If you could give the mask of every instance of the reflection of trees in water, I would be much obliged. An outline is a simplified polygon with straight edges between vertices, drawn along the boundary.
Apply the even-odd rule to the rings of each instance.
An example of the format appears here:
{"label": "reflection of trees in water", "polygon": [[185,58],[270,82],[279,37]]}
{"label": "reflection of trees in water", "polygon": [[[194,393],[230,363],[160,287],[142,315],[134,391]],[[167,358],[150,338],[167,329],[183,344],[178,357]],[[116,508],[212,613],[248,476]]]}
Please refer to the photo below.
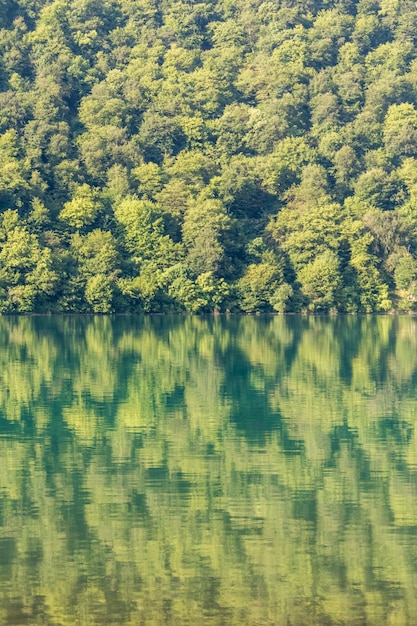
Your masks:
{"label": "reflection of trees in water", "polygon": [[0,319],[0,390],[2,470],[0,474],[0,623],[63,623],[128,623],[279,624],[290,621],[295,624],[411,624],[416,611],[414,535],[417,523],[414,383],[417,370],[416,321],[412,318],[224,318],[38,317]]}

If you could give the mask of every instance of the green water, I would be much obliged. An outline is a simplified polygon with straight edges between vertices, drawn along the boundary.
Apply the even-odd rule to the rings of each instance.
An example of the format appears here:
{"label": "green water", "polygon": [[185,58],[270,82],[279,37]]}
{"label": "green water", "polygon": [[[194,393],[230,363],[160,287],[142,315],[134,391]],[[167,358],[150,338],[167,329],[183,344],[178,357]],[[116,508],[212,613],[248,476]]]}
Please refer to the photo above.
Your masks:
{"label": "green water", "polygon": [[53,626],[106,624],[202,626],[413,625],[417,622],[417,321],[416,317],[272,318],[228,318],[37,317],[31,318],[0,318],[0,624]]}

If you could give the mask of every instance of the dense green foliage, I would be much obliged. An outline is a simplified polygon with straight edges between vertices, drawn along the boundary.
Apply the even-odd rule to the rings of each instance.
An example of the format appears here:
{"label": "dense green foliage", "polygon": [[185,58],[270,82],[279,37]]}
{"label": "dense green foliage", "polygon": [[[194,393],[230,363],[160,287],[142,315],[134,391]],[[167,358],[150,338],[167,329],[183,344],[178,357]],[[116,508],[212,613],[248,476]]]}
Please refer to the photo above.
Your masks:
{"label": "dense green foliage", "polygon": [[417,309],[417,7],[414,0],[188,0],[0,0],[0,64],[0,312],[59,311],[258,311],[364,312]]}
{"label": "dense green foliage", "polygon": [[0,318],[0,625],[89,626],[112,624],[139,626],[219,625],[242,626],[415,626],[417,610],[417,420],[415,394],[417,371],[417,319],[391,316],[334,318],[298,317],[128,316],[115,319],[108,316]]}

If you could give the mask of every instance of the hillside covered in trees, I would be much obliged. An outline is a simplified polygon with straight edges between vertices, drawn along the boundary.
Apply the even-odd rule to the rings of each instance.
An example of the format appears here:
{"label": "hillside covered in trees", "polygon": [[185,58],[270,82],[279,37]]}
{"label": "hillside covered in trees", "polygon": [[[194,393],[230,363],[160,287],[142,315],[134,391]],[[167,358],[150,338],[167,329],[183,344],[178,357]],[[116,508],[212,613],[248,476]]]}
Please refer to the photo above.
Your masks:
{"label": "hillside covered in trees", "polygon": [[417,7],[414,0],[274,0],[0,0],[0,312],[56,312],[264,311],[359,312],[417,309]]}

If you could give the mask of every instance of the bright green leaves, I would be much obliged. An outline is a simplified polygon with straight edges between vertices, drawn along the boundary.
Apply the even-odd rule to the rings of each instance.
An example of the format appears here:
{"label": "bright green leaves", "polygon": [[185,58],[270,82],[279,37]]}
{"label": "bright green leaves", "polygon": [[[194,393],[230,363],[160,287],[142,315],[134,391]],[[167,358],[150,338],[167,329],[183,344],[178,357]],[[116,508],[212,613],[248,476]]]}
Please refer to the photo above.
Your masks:
{"label": "bright green leaves", "polygon": [[275,222],[270,227],[273,237],[288,254],[293,265],[297,268],[310,261],[319,253],[329,249],[335,250],[337,248],[340,229],[339,224],[342,218],[340,206],[332,202],[328,194],[326,173],[322,167],[317,165],[309,165],[303,169],[301,183],[289,192],[287,205],[279,212]]}
{"label": "bright green leaves", "polygon": [[340,301],[341,282],[340,269],[340,262],[336,253],[330,250],[326,250],[316,256],[314,260],[302,267],[298,274],[301,285],[301,291],[308,299],[308,309],[314,312],[327,312],[333,308],[336,308]]}
{"label": "bright green leaves", "polygon": [[387,311],[393,306],[389,296],[389,287],[380,270],[378,259],[373,252],[374,238],[372,234],[365,229],[363,222],[354,219],[348,218],[343,225],[343,236],[346,242],[348,250],[348,267],[352,272],[345,272],[350,279],[345,288],[347,310],[364,312]]}
{"label": "bright green leaves", "polygon": [[147,200],[142,200],[133,197],[124,199],[115,209],[115,216],[122,229],[122,236],[126,250],[129,254],[132,265],[132,277],[120,279],[119,284],[122,293],[147,311],[162,306],[166,299],[166,293],[169,282],[169,271],[171,267],[176,265],[183,258],[183,250],[181,245],[174,242],[165,232],[164,213],[159,206]]}
{"label": "bright green leaves", "polygon": [[66,222],[72,227],[79,230],[93,223],[102,207],[99,200],[97,191],[84,184],[77,188],[72,200],[66,203],[59,216],[62,220]]}
{"label": "bright green leaves", "polygon": [[35,310],[53,295],[58,282],[58,277],[55,267],[52,253],[49,248],[42,247],[36,235],[30,233],[26,226],[20,223],[17,212],[13,211],[6,211],[1,218],[0,230],[0,312],[30,312]]}
{"label": "bright green leaves", "polygon": [[306,37],[306,31],[301,25],[297,25],[292,31],[292,37],[284,40],[273,50],[272,54],[262,52],[257,54],[241,69],[237,83],[238,88],[242,91],[246,99],[259,102],[269,99],[272,92],[279,98],[293,89],[297,89],[298,85],[307,82],[311,70],[306,67],[308,55]]}
{"label": "bright green leaves", "polygon": [[85,300],[93,312],[100,313],[108,313],[114,311],[114,299],[117,288],[117,279],[119,272],[119,257],[115,240],[111,233],[96,229],[85,235],[75,234],[71,240],[71,249],[78,264],[78,274],[83,287]]}
{"label": "bright green leaves", "polygon": [[299,181],[301,177],[303,167],[310,163],[315,161],[315,151],[308,144],[304,138],[298,137],[287,137],[277,144],[273,152],[259,160],[259,168],[262,184],[270,193],[278,194],[283,192],[294,183]]}
{"label": "bright green leaves", "polygon": [[196,279],[192,280],[187,272],[181,271],[170,283],[168,291],[170,297],[188,312],[195,313],[224,311],[228,306],[231,289],[224,279],[219,279],[210,271],[198,275]]}
{"label": "bright green leaves", "polygon": [[411,104],[407,103],[403,103],[398,105],[392,105],[388,110],[384,123],[384,141],[386,150],[391,156],[402,157],[414,156],[417,150],[417,109]]}
{"label": "bright green leaves", "polygon": [[219,273],[227,261],[225,257],[225,244],[231,223],[221,202],[211,199],[200,199],[190,204],[184,217],[182,237],[183,245],[176,243],[165,232],[166,227],[165,220],[167,216],[158,205],[149,201],[132,198],[123,201],[115,210],[116,218],[122,227],[125,245],[134,263],[132,278],[122,278],[118,283],[123,294],[145,310],[151,310],[156,307],[182,309],[194,312],[224,309],[231,289]]}
{"label": "bright green leaves", "polygon": [[[47,267],[61,276],[55,288],[58,309],[106,312],[114,310],[216,310],[275,311],[385,310],[390,303],[413,306],[414,262],[417,256],[417,109],[416,13],[414,1],[339,0],[278,2],[116,0],[29,0],[16,0],[4,15],[0,43],[0,212],[16,208],[27,252],[18,278],[12,276],[12,249],[20,250],[12,232],[3,241],[3,274],[19,290],[35,273],[45,295],[25,296],[15,309],[51,306]],[[102,260],[100,245],[110,258]]]}
{"label": "bright green leaves", "polygon": [[396,291],[397,300],[396,305],[401,311],[409,311],[413,309],[417,300],[417,262],[414,256],[405,248],[399,248],[389,258],[387,264],[389,268],[393,273]]}
{"label": "bright green leaves", "polygon": [[132,256],[132,260],[139,266],[146,261],[154,260],[164,266],[175,262],[180,249],[164,232],[163,212],[157,205],[147,200],[142,200],[132,197],[124,199],[115,210],[115,217],[123,228],[123,235],[126,247]]}
{"label": "bright green leaves", "polygon": [[96,229],[84,236],[75,233],[71,240],[71,245],[75,252],[83,275],[87,277],[102,274],[111,274],[116,271],[118,259],[118,255],[114,238],[110,232],[103,231],[99,229]]}
{"label": "bright green leaves", "polygon": [[228,231],[231,227],[231,220],[228,216],[224,207],[220,201],[212,199],[203,199],[192,203],[184,218],[183,231],[183,241],[188,253],[187,262],[191,270],[197,275],[206,272],[217,272],[221,270],[225,252],[224,242]]}
{"label": "bright green leaves", "polygon": [[28,187],[24,177],[23,163],[19,158],[19,144],[17,132],[13,130],[9,130],[0,136],[0,204],[9,203],[14,200],[13,196]]}
{"label": "bright green leaves", "polygon": [[242,309],[247,312],[266,311],[271,311],[273,303],[280,306],[281,302],[277,291],[282,279],[282,274],[279,267],[265,262],[266,263],[253,264],[249,265],[245,273],[237,283],[237,287],[240,299],[240,305]]}
{"label": "bright green leaves", "polygon": [[[367,224],[350,216],[347,209],[332,201],[328,194],[326,177],[323,169],[318,166],[308,166],[303,172],[302,180],[299,186],[292,189],[286,206],[281,209],[275,221],[271,222],[268,229],[282,251],[286,253],[296,276],[302,298],[306,309],[314,312],[343,311],[369,311],[388,310],[392,305],[389,296],[389,286],[380,269],[376,247],[378,243],[377,235],[372,232],[375,221],[370,218]],[[381,234],[385,232],[382,227]]]}
{"label": "bright green leaves", "polygon": [[124,83],[127,81],[125,76],[120,70],[114,70],[108,73],[106,80],[94,86],[91,95],[84,97],[80,105],[79,112],[79,117],[82,124],[89,130],[93,130],[97,127],[109,125],[121,127],[130,122],[128,115],[128,106],[124,97]]}
{"label": "bright green leaves", "polygon": [[311,207],[302,205],[298,208],[292,205],[281,210],[275,223],[270,226],[271,234],[288,257],[295,272],[308,309],[317,312],[329,311],[331,309],[343,309],[341,262],[338,255],[342,237],[340,224],[342,219],[341,207],[337,204],[324,202]]}

